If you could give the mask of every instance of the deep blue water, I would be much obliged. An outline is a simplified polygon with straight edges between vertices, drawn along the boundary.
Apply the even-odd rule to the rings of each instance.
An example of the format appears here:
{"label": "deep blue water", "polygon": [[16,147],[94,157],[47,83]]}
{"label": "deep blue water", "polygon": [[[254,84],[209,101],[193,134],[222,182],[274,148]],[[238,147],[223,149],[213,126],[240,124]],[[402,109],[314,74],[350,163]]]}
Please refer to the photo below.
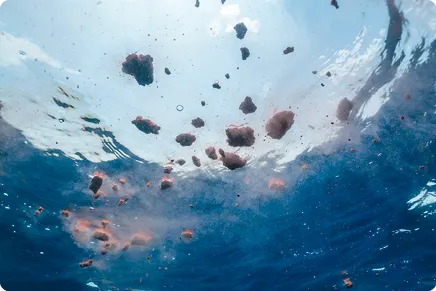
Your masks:
{"label": "deep blue water", "polygon": [[[435,216],[423,216],[424,211],[433,209],[432,205],[408,211],[407,201],[436,176],[436,118],[434,113],[436,101],[436,42],[432,42],[426,63],[412,62],[408,71],[391,87],[390,98],[370,121],[374,127],[370,134],[363,132],[358,141],[344,139],[331,155],[323,154],[323,146],[309,153],[304,153],[288,165],[280,177],[286,181],[286,192],[276,196],[268,194],[267,183],[245,184],[241,182],[246,176],[262,181],[262,169],[248,168],[211,177],[202,175],[181,179],[175,188],[160,196],[147,196],[144,182],[160,180],[162,168],[154,164],[139,164],[131,158],[96,164],[87,161],[75,162],[59,153],[59,157],[52,156],[31,147],[20,133],[1,120],[0,159],[0,205],[0,283],[5,290],[98,290],[84,285],[91,280],[104,291],[114,285],[121,290],[132,288],[136,290],[333,290],[344,289],[342,280],[348,276],[352,281],[354,290],[431,290],[436,284],[436,249]],[[185,221],[198,220],[194,238],[190,244],[179,243],[180,228],[170,226],[160,237],[158,244],[151,249],[105,257],[106,268],[79,269],[78,263],[87,258],[100,259],[102,255],[78,246],[64,227],[59,212],[66,207],[74,209],[91,206],[91,200],[85,192],[91,172],[101,170],[108,176],[123,175],[136,190],[132,199],[117,215],[124,216],[156,215],[164,221]],[[383,68],[372,75],[373,86],[379,86],[389,81],[395,66],[382,61]],[[40,217],[33,214],[40,204],[45,207]],[[403,100],[405,90],[413,97],[410,101]],[[310,165],[307,171],[300,170],[302,162]],[[250,195],[254,188],[265,195]],[[355,127],[363,129],[363,122],[356,122]],[[370,83],[365,90],[368,95],[372,88]],[[414,58],[422,53],[418,46]],[[411,230],[406,232],[397,232],[401,229]],[[186,206],[193,203],[193,210]],[[348,275],[340,274],[345,269]]]}

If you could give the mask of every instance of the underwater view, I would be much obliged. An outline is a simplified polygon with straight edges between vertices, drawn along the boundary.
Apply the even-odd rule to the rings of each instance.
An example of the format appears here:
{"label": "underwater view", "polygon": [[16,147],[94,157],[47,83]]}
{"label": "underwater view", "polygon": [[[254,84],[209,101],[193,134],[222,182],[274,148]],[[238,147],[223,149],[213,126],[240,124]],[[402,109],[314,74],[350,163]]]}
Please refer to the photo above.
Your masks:
{"label": "underwater view", "polygon": [[0,0],[0,291],[211,290],[366,290],[425,291],[436,290],[436,2],[429,0]]}

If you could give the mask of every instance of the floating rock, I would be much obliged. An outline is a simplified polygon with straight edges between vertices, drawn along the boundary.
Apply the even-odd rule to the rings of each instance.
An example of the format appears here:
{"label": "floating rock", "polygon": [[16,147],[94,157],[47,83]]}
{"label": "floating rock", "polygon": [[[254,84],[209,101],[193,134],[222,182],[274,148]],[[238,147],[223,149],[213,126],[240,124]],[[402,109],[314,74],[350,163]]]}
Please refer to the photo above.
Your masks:
{"label": "floating rock", "polygon": [[206,155],[211,159],[213,160],[217,160],[218,158],[215,147],[211,147],[213,146],[209,147],[205,150]]}
{"label": "floating rock", "polygon": [[95,230],[92,236],[95,239],[102,241],[108,241],[110,238],[110,234],[103,228],[99,228]]}
{"label": "floating rock", "polygon": [[285,182],[281,179],[275,178],[271,178],[268,183],[268,188],[272,190],[279,191],[285,190],[284,189]]}
{"label": "floating rock", "polygon": [[235,170],[235,169],[244,167],[246,164],[246,160],[242,158],[236,154],[228,152],[225,152],[221,149],[219,149],[219,152],[221,156],[221,158],[220,158],[224,166],[231,170]]}
{"label": "floating rock", "polygon": [[138,129],[146,134],[148,134],[152,133],[158,135],[161,128],[161,127],[152,122],[150,119],[143,119],[142,116],[138,116],[135,120],[132,121],[132,125],[133,123]]}
{"label": "floating rock", "polygon": [[247,96],[244,101],[240,104],[239,108],[244,114],[248,114],[253,113],[257,110],[257,106],[253,103],[252,98]]}
{"label": "floating rock", "polygon": [[176,142],[180,144],[180,145],[185,147],[186,146],[190,146],[196,141],[196,137],[195,136],[191,134],[185,133],[186,134],[181,134],[176,137]]}
{"label": "floating rock", "polygon": [[68,209],[66,208],[62,210],[61,213],[62,216],[67,218],[70,217],[71,213],[72,212]]}
{"label": "floating rock", "polygon": [[230,76],[227,72],[225,75],[226,79],[230,79]]}
{"label": "floating rock", "polygon": [[204,126],[205,124],[204,120],[202,120],[202,119],[198,117],[198,118],[192,120],[191,124],[196,128],[200,128]]}
{"label": "floating rock", "polygon": [[326,74],[327,77],[331,77],[332,76],[331,72],[328,71]]}
{"label": "floating rock", "polygon": [[193,237],[193,231],[190,229],[186,229],[182,231],[181,236],[182,237],[188,240],[192,239]]}
{"label": "floating rock", "polygon": [[211,86],[216,89],[221,89],[221,87],[218,82],[216,82]]}
{"label": "floating rock", "polygon": [[204,106],[206,105],[205,101],[201,101],[201,105]]}
{"label": "floating rock", "polygon": [[101,254],[104,255],[108,253],[110,251],[112,251],[116,249],[117,245],[118,244],[114,241],[110,241],[112,242],[107,242],[103,245],[103,249],[101,250]]}
{"label": "floating rock", "polygon": [[337,0],[331,0],[331,5],[335,7],[337,9],[339,9],[339,6]]}
{"label": "floating rock", "polygon": [[221,0],[221,2],[223,5],[226,1],[227,0]]}
{"label": "floating rock", "polygon": [[192,160],[193,164],[197,167],[200,167],[201,165],[201,163],[200,159],[195,156],[192,156]]}
{"label": "floating rock", "polygon": [[154,79],[153,72],[154,72],[153,65],[153,58],[149,55],[138,55],[136,53],[132,54],[129,54],[126,59],[122,64],[122,71],[127,74],[131,75],[135,78],[139,85],[143,86],[152,84]]}
{"label": "floating rock", "polygon": [[45,209],[41,206],[39,206],[39,208],[35,211],[35,215],[37,215],[41,214],[41,212]]}
{"label": "floating rock", "polygon": [[126,203],[129,199],[130,198],[126,197],[124,198],[120,198],[118,202],[118,206],[120,206]]}
{"label": "floating rock", "polygon": [[127,183],[127,179],[125,178],[121,178],[120,177],[119,182],[121,185],[125,185]]}
{"label": "floating rock", "polygon": [[313,73],[312,74],[316,75],[317,73],[317,71],[315,70],[311,72]]}
{"label": "floating rock", "polygon": [[123,251],[125,251],[129,249],[131,245],[129,244],[131,243],[125,243],[123,247],[120,249]]}
{"label": "floating rock", "polygon": [[81,268],[84,268],[89,267],[93,264],[93,260],[86,260],[84,261],[79,264]]}
{"label": "floating rock", "polygon": [[269,136],[274,139],[281,139],[292,126],[294,122],[294,118],[295,114],[291,111],[283,111],[278,113],[277,113],[270,119],[268,121],[266,125],[266,129],[268,136]]}
{"label": "floating rock", "polygon": [[336,115],[336,116],[339,120],[344,121],[348,120],[348,118],[353,107],[353,105],[351,101],[346,98],[343,98],[339,103],[337,108]]}
{"label": "floating rock", "polygon": [[173,167],[172,167],[168,165],[166,166],[164,166],[164,172],[165,174],[169,174],[173,171]]}
{"label": "floating rock", "polygon": [[151,235],[147,234],[135,234],[133,238],[132,237],[131,245],[138,245],[142,246],[148,244],[151,240],[152,239]]}
{"label": "floating rock", "polygon": [[104,228],[109,225],[110,221],[107,219],[101,219],[102,228],[103,226]]}
{"label": "floating rock", "polygon": [[242,22],[234,26],[234,30],[236,31],[236,37],[239,39],[243,39],[245,36],[248,30],[244,23]]}
{"label": "floating rock", "polygon": [[97,194],[98,191],[102,185],[103,181],[103,179],[100,175],[96,175],[91,179],[90,183],[89,188],[94,194]]}
{"label": "floating rock", "polygon": [[195,8],[196,6],[197,8],[201,5],[200,4],[199,0],[196,0]]}
{"label": "floating rock", "polygon": [[248,48],[244,47],[242,47],[241,49],[240,47],[242,58],[242,60],[246,60],[250,55],[250,52]]}
{"label": "floating rock", "polygon": [[168,68],[164,68],[166,69],[164,70],[167,75],[170,75],[171,73],[171,72]]}
{"label": "floating rock", "polygon": [[112,186],[112,190],[116,192],[120,189],[119,188],[117,184],[115,184]]}
{"label": "floating rock", "polygon": [[287,47],[287,48],[283,50],[283,54],[287,55],[288,54],[294,52],[294,47]]}
{"label": "floating rock", "polygon": [[161,190],[165,190],[172,187],[173,186],[173,182],[167,177],[163,177],[161,181],[161,185],[160,186]]}
{"label": "floating rock", "polygon": [[345,278],[344,280],[343,278],[344,286],[347,288],[351,288],[353,285],[351,280],[349,279],[351,278]]}
{"label": "floating rock", "polygon": [[174,162],[176,163],[181,166],[182,166],[187,162],[183,159],[180,159]]}
{"label": "floating rock", "polygon": [[227,141],[230,146],[237,147],[248,146],[246,147],[252,146],[255,142],[254,131],[252,128],[248,127],[233,127],[226,129]]}

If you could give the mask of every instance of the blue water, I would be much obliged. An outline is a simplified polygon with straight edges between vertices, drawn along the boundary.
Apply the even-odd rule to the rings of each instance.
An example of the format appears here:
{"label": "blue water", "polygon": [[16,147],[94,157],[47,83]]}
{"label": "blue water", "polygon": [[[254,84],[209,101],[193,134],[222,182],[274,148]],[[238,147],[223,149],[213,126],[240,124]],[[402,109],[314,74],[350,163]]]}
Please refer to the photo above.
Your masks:
{"label": "blue water", "polygon": [[[391,87],[390,98],[375,116],[353,125],[362,130],[368,122],[374,126],[371,134],[362,131],[358,141],[344,139],[332,154],[323,154],[324,145],[308,153],[303,153],[280,174],[287,184],[285,192],[279,195],[270,195],[266,180],[256,186],[261,195],[250,195],[254,186],[242,182],[245,177],[258,179],[266,174],[260,169],[250,167],[212,177],[204,175],[180,179],[175,188],[157,196],[148,194],[145,182],[152,181],[156,184],[162,175],[162,167],[155,164],[140,164],[137,157],[96,164],[86,161],[74,161],[57,152],[57,157],[30,147],[21,134],[0,119],[0,163],[0,283],[6,291],[23,290],[99,290],[84,285],[92,281],[105,291],[111,288],[145,290],[333,290],[345,289],[342,279],[351,278],[354,290],[430,290],[435,286],[436,254],[436,216],[423,214],[434,209],[432,205],[410,210],[407,202],[436,177],[436,117],[434,113],[436,101],[436,41],[428,48],[429,58],[423,63],[411,62],[407,72]],[[66,207],[80,211],[90,207],[92,200],[86,190],[90,176],[96,169],[112,177],[123,175],[135,190],[128,204],[116,210],[118,217],[149,215],[162,219],[162,225],[195,221],[194,238],[190,243],[179,242],[181,227],[168,227],[152,247],[105,257],[77,244],[65,227],[60,211]],[[392,60],[384,59],[360,93],[361,97],[390,81],[396,68]],[[105,261],[105,267],[81,269],[78,263],[88,258]],[[33,214],[40,204],[45,207],[40,217]],[[413,58],[419,59],[423,49],[417,46]],[[410,101],[404,100],[404,91],[413,96]],[[310,165],[307,171],[300,170],[303,163]],[[105,207],[100,203],[94,208]]]}

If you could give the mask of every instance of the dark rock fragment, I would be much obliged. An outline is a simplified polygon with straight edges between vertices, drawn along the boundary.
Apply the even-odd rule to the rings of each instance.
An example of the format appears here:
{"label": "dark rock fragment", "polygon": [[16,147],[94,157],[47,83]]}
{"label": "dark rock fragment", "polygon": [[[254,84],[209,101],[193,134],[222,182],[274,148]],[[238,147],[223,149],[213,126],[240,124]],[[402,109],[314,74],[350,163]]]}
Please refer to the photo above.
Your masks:
{"label": "dark rock fragment", "polygon": [[176,137],[176,142],[183,146],[190,146],[196,141],[196,137],[195,136],[191,134],[185,133],[186,134],[181,134]]}
{"label": "dark rock fragment", "polygon": [[193,164],[197,167],[200,167],[201,165],[201,163],[200,159],[195,156],[192,156],[192,160]]}
{"label": "dark rock fragment", "polygon": [[103,181],[102,177],[96,175],[96,176],[93,177],[90,182],[89,189],[95,194],[96,194],[102,185]]}
{"label": "dark rock fragment", "polygon": [[200,119],[202,118],[197,117],[197,118],[192,120],[191,124],[196,128],[200,128],[204,126],[205,124],[204,120]]}
{"label": "dark rock fragment", "polygon": [[240,47],[242,58],[242,60],[246,60],[250,55],[250,52],[248,48],[244,47],[242,47],[241,49]]}
{"label": "dark rock fragment", "polygon": [[165,74],[170,75],[171,73],[171,71],[167,68],[165,68],[164,72],[165,70]]}
{"label": "dark rock fragment", "polygon": [[221,156],[221,158],[220,158],[224,166],[231,170],[235,170],[235,169],[244,167],[246,164],[246,160],[242,158],[236,154],[228,152],[224,152],[221,148],[219,151],[219,152]]}
{"label": "dark rock fragment", "polygon": [[236,31],[236,37],[239,39],[243,39],[245,36],[248,30],[244,23],[242,22],[234,26],[234,30]]}
{"label": "dark rock fragment", "polygon": [[126,59],[122,64],[122,71],[127,74],[131,75],[135,78],[139,85],[143,86],[152,84],[154,80],[154,76],[153,75],[154,71],[153,64],[153,58],[149,55],[141,55],[143,54],[138,55],[135,53],[133,54],[129,54]]}
{"label": "dark rock fragment", "polygon": [[211,147],[213,146],[209,147],[205,150],[206,155],[211,159],[213,160],[217,160],[218,158],[215,147]]}
{"label": "dark rock fragment", "polygon": [[247,146],[248,147],[253,145],[255,141],[254,132],[253,128],[247,127],[233,127],[226,129],[227,141],[230,146],[237,147]]}
{"label": "dark rock fragment", "polygon": [[253,113],[257,110],[257,106],[253,103],[252,98],[247,96],[244,101],[240,104],[239,108],[244,114],[248,114]]}
{"label": "dark rock fragment", "polygon": [[139,116],[134,120],[132,121],[132,125],[133,124],[141,131],[147,134],[153,133],[154,134],[159,134],[159,129],[160,131],[161,127],[152,122],[150,119],[144,119],[140,116]]}
{"label": "dark rock fragment", "polygon": [[342,121],[346,121],[348,118],[353,106],[352,102],[346,98],[343,98],[339,103],[337,108],[336,115],[337,118]]}
{"label": "dark rock fragment", "polygon": [[294,122],[294,118],[295,114],[291,111],[283,111],[278,113],[277,113],[270,119],[268,121],[266,125],[266,129],[268,136],[269,136],[274,139],[281,139],[292,126]]}
{"label": "dark rock fragment", "polygon": [[283,54],[287,55],[288,54],[294,52],[294,47],[287,47],[287,48],[283,50]]}

